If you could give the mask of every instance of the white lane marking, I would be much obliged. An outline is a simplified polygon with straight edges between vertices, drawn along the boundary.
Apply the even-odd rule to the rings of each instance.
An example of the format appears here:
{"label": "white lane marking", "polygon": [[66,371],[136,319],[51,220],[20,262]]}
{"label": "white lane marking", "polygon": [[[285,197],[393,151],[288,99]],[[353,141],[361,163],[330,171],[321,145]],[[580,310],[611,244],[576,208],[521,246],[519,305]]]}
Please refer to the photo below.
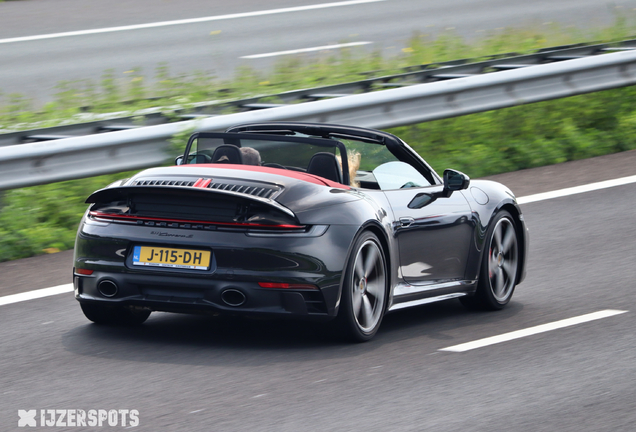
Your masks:
{"label": "white lane marking", "polygon": [[239,57],[245,59],[254,59],[294,54],[327,50],[331,50],[336,49],[370,44],[373,42],[365,41],[358,42],[346,43],[341,44],[321,46],[315,47],[292,50],[284,51],[273,52],[261,54],[250,55]]}
{"label": "white lane marking", "polygon": [[554,191],[535,194],[517,198],[518,204],[523,204],[551,199],[561,197],[592,191],[619,186],[632,183],[636,183],[636,175],[604,181],[573,187],[558,190]]}
{"label": "white lane marking", "polygon": [[495,344],[509,341],[566,327],[625,313],[629,311],[615,310],[603,310],[597,312],[553,322],[503,334],[474,341],[448,347],[438,351],[457,352],[463,352]]}
{"label": "white lane marking", "polygon": [[385,0],[351,0],[349,1],[338,2],[292,7],[275,9],[223,15],[176,20],[133,25],[84,30],[31,36],[0,39],[0,44],[29,41],[58,38],[63,37],[80,36],[92,34],[107,33],[160,27],[225,20],[261,16],[292,12],[296,12],[354,5],[387,1]]}
{"label": "white lane marking", "polygon": [[6,305],[29,300],[36,299],[59,294],[71,292],[74,290],[73,284],[67,284],[63,285],[47,288],[16,294],[0,297],[0,306]]}

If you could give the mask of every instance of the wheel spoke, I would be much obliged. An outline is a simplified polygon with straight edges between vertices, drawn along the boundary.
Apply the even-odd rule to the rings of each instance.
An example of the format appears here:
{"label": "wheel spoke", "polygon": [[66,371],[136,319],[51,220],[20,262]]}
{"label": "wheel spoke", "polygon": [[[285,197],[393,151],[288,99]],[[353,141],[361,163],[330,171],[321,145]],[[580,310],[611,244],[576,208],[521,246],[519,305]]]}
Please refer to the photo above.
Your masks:
{"label": "wheel spoke", "polygon": [[365,277],[363,263],[363,261],[359,255],[357,260],[356,260],[354,269],[356,278],[358,282],[359,281]]}
{"label": "wheel spoke", "polygon": [[370,327],[373,321],[373,311],[370,300],[367,296],[362,296],[362,306],[360,312],[360,324],[364,327]]}
{"label": "wheel spoke", "polygon": [[352,300],[353,312],[356,317],[359,317],[361,313],[362,295],[357,287],[353,288],[352,296]]}
{"label": "wheel spoke", "polygon": [[372,280],[367,280],[367,292],[371,294],[374,298],[378,298],[379,296],[383,294],[384,288],[384,283],[385,283],[383,275],[378,275]]}
{"label": "wheel spoke", "polygon": [[495,279],[495,285],[494,289],[496,297],[497,297],[501,298],[503,294],[504,284],[504,275],[502,269],[498,268],[496,272],[494,273],[496,274]]}
{"label": "wheel spoke", "polygon": [[502,242],[501,233],[501,226],[502,225],[498,224],[495,229],[493,237],[494,244],[495,242],[497,252],[501,251],[502,247],[501,240]]}
{"label": "wheel spoke", "polygon": [[376,246],[370,246],[366,248],[367,250],[367,255],[365,259],[364,266],[364,277],[368,278],[370,273],[372,272],[375,267],[375,264],[378,256],[378,252]]}
{"label": "wheel spoke", "polygon": [[491,272],[495,269],[497,268],[497,257],[492,252],[492,248],[489,252],[490,255],[489,260],[489,269]]}
{"label": "wheel spoke", "polygon": [[516,271],[516,262],[506,261],[503,265],[503,271],[506,275],[508,279],[513,279],[515,275]]}
{"label": "wheel spoke", "polygon": [[502,250],[506,255],[511,249],[511,248],[515,242],[515,236],[514,229],[510,226],[508,226],[502,242]]}

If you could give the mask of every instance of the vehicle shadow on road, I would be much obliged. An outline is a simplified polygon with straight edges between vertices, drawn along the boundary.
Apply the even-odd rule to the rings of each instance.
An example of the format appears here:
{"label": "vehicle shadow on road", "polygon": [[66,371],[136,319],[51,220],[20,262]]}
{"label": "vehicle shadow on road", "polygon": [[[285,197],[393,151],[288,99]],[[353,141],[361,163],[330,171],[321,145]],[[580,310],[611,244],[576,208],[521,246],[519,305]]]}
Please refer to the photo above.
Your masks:
{"label": "vehicle shadow on road", "polygon": [[393,350],[402,340],[414,340],[424,349],[433,352],[440,348],[467,340],[457,341],[457,335],[466,335],[464,330],[476,326],[487,326],[510,320],[524,308],[522,304],[513,302],[501,312],[480,312],[468,311],[455,301],[447,301],[391,313],[385,316],[381,329],[372,341],[365,343],[352,343],[342,339],[330,326],[323,323],[303,322],[288,320],[259,320],[234,317],[213,317],[160,313],[154,313],[144,325],[136,327],[110,327],[87,323],[76,327],[62,336],[63,346],[69,351],[82,355],[142,362],[198,365],[217,365],[250,366],[298,361],[304,359],[312,360],[345,358],[368,354],[372,352]]}

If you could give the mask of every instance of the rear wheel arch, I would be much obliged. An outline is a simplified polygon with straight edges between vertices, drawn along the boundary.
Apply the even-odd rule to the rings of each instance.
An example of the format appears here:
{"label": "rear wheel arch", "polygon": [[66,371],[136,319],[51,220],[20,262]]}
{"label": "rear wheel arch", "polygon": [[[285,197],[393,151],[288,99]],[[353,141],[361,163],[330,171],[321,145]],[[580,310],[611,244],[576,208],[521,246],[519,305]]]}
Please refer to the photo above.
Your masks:
{"label": "rear wheel arch", "polygon": [[360,232],[367,230],[373,232],[376,236],[380,242],[384,253],[387,267],[387,275],[389,282],[389,284],[392,279],[392,259],[389,244],[388,236],[386,232],[382,227],[375,223],[371,222],[363,228]]}
{"label": "rear wheel arch", "polygon": [[[392,266],[393,262],[390,250],[390,245],[388,235],[381,225],[375,221],[370,221],[365,224],[364,223],[354,236],[350,244],[349,249],[347,252],[345,264],[349,261],[351,254],[355,252],[353,249],[355,244],[358,239],[364,232],[369,231],[373,233],[378,239],[384,252],[387,269],[387,277],[389,286],[392,284],[393,272]],[[339,299],[341,299],[346,269],[345,267],[341,277]]]}

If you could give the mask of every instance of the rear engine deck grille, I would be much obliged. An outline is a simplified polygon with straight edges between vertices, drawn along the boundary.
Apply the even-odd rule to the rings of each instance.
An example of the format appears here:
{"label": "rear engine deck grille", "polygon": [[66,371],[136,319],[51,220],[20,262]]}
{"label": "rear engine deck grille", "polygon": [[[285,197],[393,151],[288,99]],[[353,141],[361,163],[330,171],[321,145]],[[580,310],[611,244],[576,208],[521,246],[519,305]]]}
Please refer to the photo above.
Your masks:
{"label": "rear engine deck grille", "polygon": [[[271,198],[282,189],[272,186],[266,186],[244,183],[210,182],[205,188],[226,191],[265,198]],[[144,179],[142,180],[137,180],[132,184],[135,186],[169,186],[194,187],[198,180],[178,180],[156,179]]]}
{"label": "rear engine deck grille", "polygon": [[266,198],[270,198],[274,193],[278,191],[276,188],[260,187],[243,185],[219,183],[211,183],[207,188],[225,190],[229,191],[239,193]]}
{"label": "rear engine deck grille", "polygon": [[195,181],[175,180],[139,180],[134,182],[134,185],[141,186],[184,186],[188,187],[194,185]]}

